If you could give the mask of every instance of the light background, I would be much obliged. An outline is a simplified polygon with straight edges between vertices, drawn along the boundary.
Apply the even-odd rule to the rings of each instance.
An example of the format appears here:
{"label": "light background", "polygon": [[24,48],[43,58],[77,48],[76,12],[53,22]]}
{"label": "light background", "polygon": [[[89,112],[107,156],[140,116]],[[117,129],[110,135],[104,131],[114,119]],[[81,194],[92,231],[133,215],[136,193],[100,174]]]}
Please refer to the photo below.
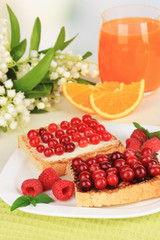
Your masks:
{"label": "light background", "polygon": [[40,18],[42,26],[42,33],[41,38],[40,49],[49,48],[47,47],[53,46],[60,29],[64,25],[66,29],[66,35],[68,39],[75,35],[79,33],[78,37],[74,41],[68,48],[68,50],[72,50],[74,54],[82,54],[87,51],[91,51],[94,55],[89,59],[92,61],[97,62],[98,44],[100,21],[101,12],[108,8],[115,6],[126,4],[142,4],[151,5],[160,8],[160,0],[0,0],[0,16],[8,18],[8,13],[6,7],[6,3],[10,6],[16,15],[18,19],[20,24],[21,34],[21,40],[27,37],[28,45],[29,50],[29,43],[33,25],[35,20],[37,16]]}

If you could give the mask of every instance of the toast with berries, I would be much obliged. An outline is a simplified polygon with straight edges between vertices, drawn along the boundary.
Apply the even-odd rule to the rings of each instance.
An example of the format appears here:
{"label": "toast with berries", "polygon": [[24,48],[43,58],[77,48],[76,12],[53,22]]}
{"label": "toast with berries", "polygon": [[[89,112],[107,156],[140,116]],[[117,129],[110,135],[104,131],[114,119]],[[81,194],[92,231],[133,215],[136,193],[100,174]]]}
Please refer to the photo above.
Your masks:
{"label": "toast with berries", "polygon": [[[84,162],[81,160],[74,159],[67,165],[66,172],[69,179],[74,182],[75,188],[75,193],[77,202],[77,206],[82,207],[98,207],[116,205],[127,204],[137,202],[144,200],[160,197],[160,166],[156,154],[153,154],[152,159],[148,158],[148,162],[143,160],[147,158],[146,155],[142,156],[139,154],[128,161],[122,155],[116,160],[111,157],[116,153],[112,153],[111,155],[107,155],[108,159],[104,164],[98,160],[98,157],[95,158],[98,163],[94,163],[93,159],[89,159]],[[102,159],[102,155],[100,158]],[[86,167],[83,165],[87,165]]]}
{"label": "toast with berries", "polygon": [[30,159],[36,164],[41,171],[51,166],[56,172],[60,176],[66,175],[65,174],[67,163],[76,157],[86,159],[102,153],[107,154],[111,153],[116,150],[123,153],[124,147],[120,140],[119,140],[108,132],[107,131],[104,126],[100,124],[89,115],[84,115],[82,119],[78,118],[72,118],[70,122],[66,121],[62,121],[59,125],[52,123],[47,127],[34,130],[30,130],[27,135],[18,136],[18,146],[26,155]]}

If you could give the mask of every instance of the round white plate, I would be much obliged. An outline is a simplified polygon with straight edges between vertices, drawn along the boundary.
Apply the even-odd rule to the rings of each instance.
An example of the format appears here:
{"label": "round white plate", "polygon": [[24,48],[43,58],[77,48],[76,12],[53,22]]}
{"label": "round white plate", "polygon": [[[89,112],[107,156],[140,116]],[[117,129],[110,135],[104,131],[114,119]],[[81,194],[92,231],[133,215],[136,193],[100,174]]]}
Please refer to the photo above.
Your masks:
{"label": "round white plate", "polygon": [[[30,205],[19,209],[25,212],[36,214],[53,216],[66,217],[92,218],[126,218],[142,216],[155,213],[160,211],[160,198],[153,199],[139,202],[131,204],[100,208],[96,208],[76,207],[76,201],[75,197],[67,201],[60,201],[56,200],[50,190],[47,194],[51,197],[55,199],[55,202],[47,204],[37,204],[36,207]],[[22,195],[21,190],[21,185],[24,180],[30,178],[37,178],[40,173],[32,164],[27,158],[24,153],[17,149],[9,159],[0,176],[0,196],[7,204],[12,205],[16,198],[20,197]],[[127,139],[135,128],[132,124],[115,124],[105,123],[105,128],[118,138],[124,143],[126,139]],[[155,131],[159,130],[159,127],[153,126],[145,126],[151,131]]]}

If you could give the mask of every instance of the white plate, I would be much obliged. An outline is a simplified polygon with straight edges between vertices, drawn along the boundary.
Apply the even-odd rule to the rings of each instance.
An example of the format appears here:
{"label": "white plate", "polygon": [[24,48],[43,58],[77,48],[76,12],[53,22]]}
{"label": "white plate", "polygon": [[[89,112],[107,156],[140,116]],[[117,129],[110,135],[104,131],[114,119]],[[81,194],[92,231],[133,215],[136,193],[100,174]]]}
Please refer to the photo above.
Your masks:
{"label": "white plate", "polygon": [[[93,208],[80,207],[76,207],[76,200],[74,196],[71,200],[65,201],[59,201],[55,199],[55,202],[47,204],[37,204],[36,208],[31,205],[19,209],[23,211],[35,214],[55,216],[64,217],[69,217],[92,218],[125,218],[142,216],[155,213],[160,211],[160,198],[143,201],[136,203],[118,206],[113,207]],[[2,172],[0,178],[0,196],[7,204],[12,205],[15,199],[21,196],[21,185],[24,180],[30,178],[36,178],[40,173],[31,163],[26,157],[23,152],[17,149],[13,154],[7,163]],[[116,136],[124,143],[134,129],[134,126],[131,124],[113,124],[107,123],[103,125],[105,125],[106,129]],[[151,131],[155,131],[159,130],[159,127],[153,126],[145,126]],[[54,198],[50,190],[47,194]]]}

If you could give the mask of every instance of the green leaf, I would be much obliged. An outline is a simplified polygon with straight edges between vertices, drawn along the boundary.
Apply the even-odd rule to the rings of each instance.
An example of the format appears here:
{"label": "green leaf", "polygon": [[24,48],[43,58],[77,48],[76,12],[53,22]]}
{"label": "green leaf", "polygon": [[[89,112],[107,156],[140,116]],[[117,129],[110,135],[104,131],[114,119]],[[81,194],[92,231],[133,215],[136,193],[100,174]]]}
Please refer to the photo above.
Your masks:
{"label": "green leaf", "polygon": [[15,80],[16,78],[16,70],[12,67],[13,68],[9,68],[7,74],[8,79],[10,79]]}
{"label": "green leaf", "polygon": [[12,211],[18,208],[19,207],[24,207],[30,205],[30,204],[32,197],[33,196],[27,195],[23,196],[22,196],[16,199],[12,205],[10,209],[10,211]]}
{"label": "green leaf", "polygon": [[160,131],[155,131],[157,132],[151,132],[150,134],[150,138],[155,137],[157,137],[160,141]]}
{"label": "green leaf", "polygon": [[92,82],[89,81],[82,78],[79,78],[75,80],[79,83],[85,84],[96,85],[96,83]]}
{"label": "green leaf", "polygon": [[11,50],[16,46],[19,44],[20,38],[20,30],[18,21],[15,15],[9,6],[8,4],[7,7],[10,19],[11,29]]}
{"label": "green leaf", "polygon": [[7,132],[8,128],[6,127],[1,126],[0,128],[3,132]]}
{"label": "green leaf", "polygon": [[69,40],[65,42],[64,43],[61,49],[62,50],[63,50],[75,39],[78,35],[77,33],[74,37]]}
{"label": "green leaf", "polygon": [[44,109],[38,109],[36,106],[35,109],[31,111],[31,113],[36,114],[38,114],[47,113],[48,111]]}
{"label": "green leaf", "polygon": [[35,203],[47,203],[54,202],[54,199],[53,199],[46,194],[45,193],[41,193],[32,198],[37,202]]}
{"label": "green leaf", "polygon": [[23,41],[22,41],[15,47],[11,50],[11,55],[13,59],[13,60],[17,62],[23,55],[25,53],[26,47],[26,42],[27,42],[25,38]]}
{"label": "green leaf", "polygon": [[51,83],[53,81],[50,80],[50,76],[48,75],[50,75],[49,71],[48,71],[42,80],[41,83]]}
{"label": "green leaf", "polygon": [[82,57],[83,60],[91,56],[93,54],[89,51],[85,53]]}
{"label": "green leaf", "polygon": [[33,50],[37,50],[38,52],[40,42],[41,34],[41,23],[39,18],[37,17],[35,21],[34,26],[33,28],[31,37],[30,42],[30,51]]}
{"label": "green leaf", "polygon": [[31,199],[30,203],[35,207],[36,206],[36,202],[35,199]]}
{"label": "green leaf", "polygon": [[53,84],[51,83],[46,84],[48,83],[44,84],[40,84],[35,88],[32,90],[25,92],[25,96],[28,98],[36,98],[45,97],[49,94],[48,93],[52,91]]}
{"label": "green leaf", "polygon": [[40,62],[30,71],[21,78],[17,80],[14,81],[14,87],[17,91],[21,91],[24,92],[29,91],[36,87],[42,80],[48,71],[49,67],[54,55],[54,50],[52,47],[46,54]]}
{"label": "green leaf", "polygon": [[55,53],[57,50],[61,50],[63,47],[65,39],[65,30],[64,26],[63,26],[60,31],[59,35],[58,36],[55,44],[54,47]]}
{"label": "green leaf", "polygon": [[45,49],[38,52],[41,53],[46,54],[47,52],[48,51],[52,48],[47,48],[49,49]]}
{"label": "green leaf", "polygon": [[148,130],[144,128],[139,124],[137,122],[133,122],[133,125],[138,129],[144,133],[145,133],[148,138],[150,138],[150,132]]}

